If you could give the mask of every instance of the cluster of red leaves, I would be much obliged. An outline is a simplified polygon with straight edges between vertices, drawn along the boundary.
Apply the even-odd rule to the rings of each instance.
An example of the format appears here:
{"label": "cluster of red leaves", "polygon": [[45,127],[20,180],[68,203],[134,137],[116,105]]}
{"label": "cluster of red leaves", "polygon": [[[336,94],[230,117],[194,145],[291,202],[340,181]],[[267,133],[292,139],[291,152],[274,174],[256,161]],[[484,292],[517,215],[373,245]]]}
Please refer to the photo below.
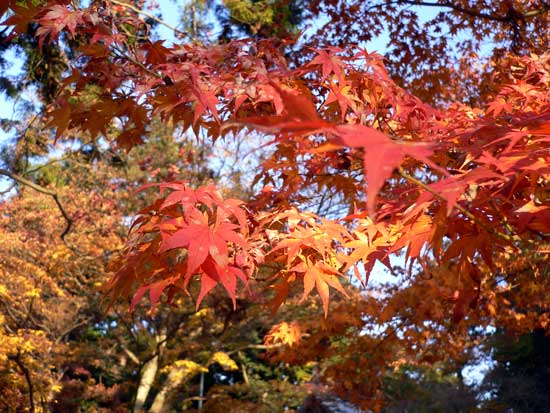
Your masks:
{"label": "cluster of red leaves", "polygon": [[546,0],[509,0],[503,1],[481,0],[465,0],[422,2],[412,2],[408,0],[385,1],[381,0],[351,0],[344,2],[336,0],[311,0],[305,13],[305,19],[313,19],[321,14],[328,17],[314,26],[317,32],[311,36],[316,45],[338,45],[345,47],[352,43],[364,44],[371,41],[386,42],[386,63],[393,79],[426,102],[453,101],[482,102],[494,92],[491,76],[505,68],[509,50],[514,54],[534,53],[543,55],[548,49],[548,14],[550,6]]}
{"label": "cluster of red leaves", "polygon": [[[121,18],[107,1],[77,11],[61,3],[37,7],[28,2],[25,8],[12,1],[8,7],[25,12],[6,21],[15,34],[22,31],[24,19],[37,21],[41,38],[53,41],[63,33],[80,38],[82,59],[49,113],[58,137],[72,129],[107,136],[107,127],[120,126],[115,144],[128,148],[141,142],[154,115],[203,132],[214,140],[247,128],[272,135],[273,154],[264,162],[257,179],[265,188],[250,205],[252,218],[247,217],[239,201],[223,200],[212,187],[193,190],[182,184],[166,184],[161,187],[175,191],[141,213],[132,239],[111,286],[116,295],[129,294],[134,283],[140,285],[134,303],[148,290],[154,307],[163,290],[185,289],[195,274],[202,278],[198,302],[219,282],[235,301],[237,278],[246,283],[264,258],[279,266],[276,305],[282,303],[293,281],[302,280],[306,297],[315,287],[328,309],[328,286],[342,290],[336,277],[362,261],[368,274],[377,259],[387,263],[389,255],[406,248],[410,265],[417,261],[427,269],[428,260],[449,264],[449,276],[456,280],[454,319],[461,320],[467,308],[475,305],[483,288],[478,268],[493,270],[495,259],[513,251],[533,250],[544,255],[550,231],[549,203],[550,173],[548,162],[550,145],[549,56],[533,56],[511,61],[507,83],[485,109],[456,104],[437,111],[399,88],[388,76],[379,55],[332,48],[315,50],[312,60],[299,67],[288,66],[284,55],[274,42],[245,40],[215,46],[187,45],[164,46],[161,42],[135,41],[123,26],[143,27],[144,21],[128,12]],[[321,219],[293,209],[302,206],[306,192],[329,190],[352,214],[337,220]]]}
{"label": "cluster of red leaves", "polygon": [[241,202],[233,199],[225,199],[212,187],[205,187],[198,189],[191,189],[184,183],[171,182],[159,185],[162,190],[170,189],[171,193],[140,212],[138,218],[133,225],[135,229],[127,250],[123,256],[117,273],[108,287],[117,295],[129,290],[135,282],[142,286],[135,293],[132,303],[132,309],[148,290],[152,307],[156,306],[163,291],[168,288],[171,298],[177,289],[188,291],[188,286],[194,275],[200,276],[201,287],[197,300],[197,308],[204,296],[219,283],[223,284],[235,306],[236,298],[237,278],[248,286],[248,278],[258,265],[258,259],[248,247],[248,221]]}

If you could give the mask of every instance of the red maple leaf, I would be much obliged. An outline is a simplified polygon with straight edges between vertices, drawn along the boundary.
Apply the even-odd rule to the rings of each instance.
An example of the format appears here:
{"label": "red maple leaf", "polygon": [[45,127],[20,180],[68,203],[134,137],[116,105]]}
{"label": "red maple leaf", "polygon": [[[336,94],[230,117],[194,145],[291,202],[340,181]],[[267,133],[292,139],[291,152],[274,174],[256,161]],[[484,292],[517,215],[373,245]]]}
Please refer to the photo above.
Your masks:
{"label": "red maple leaf", "polygon": [[66,29],[74,38],[77,25],[83,23],[83,12],[79,10],[71,10],[65,6],[61,5],[54,5],[46,9],[47,11],[42,17],[38,19],[40,26],[36,31],[36,35],[39,39],[39,48],[41,48],[45,39],[49,36],[50,41],[57,39],[58,35]]}

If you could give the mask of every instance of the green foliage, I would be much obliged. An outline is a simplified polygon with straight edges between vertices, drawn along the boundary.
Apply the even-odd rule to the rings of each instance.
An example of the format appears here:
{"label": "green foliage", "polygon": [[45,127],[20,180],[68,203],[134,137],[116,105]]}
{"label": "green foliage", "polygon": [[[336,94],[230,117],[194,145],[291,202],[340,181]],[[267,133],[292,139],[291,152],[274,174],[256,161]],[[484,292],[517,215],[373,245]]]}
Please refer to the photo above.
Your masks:
{"label": "green foliage", "polygon": [[224,11],[221,7],[218,10],[218,16],[224,29],[222,37],[230,37],[234,29],[240,30],[249,35],[259,37],[276,37],[283,38],[297,34],[302,14],[303,0],[223,0]]}

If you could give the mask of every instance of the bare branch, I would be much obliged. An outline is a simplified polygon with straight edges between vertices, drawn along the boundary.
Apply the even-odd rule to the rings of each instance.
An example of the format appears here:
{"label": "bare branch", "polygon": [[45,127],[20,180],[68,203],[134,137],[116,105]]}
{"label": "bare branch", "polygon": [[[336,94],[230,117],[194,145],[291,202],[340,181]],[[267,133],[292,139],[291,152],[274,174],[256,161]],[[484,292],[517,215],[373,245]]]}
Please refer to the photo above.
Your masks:
{"label": "bare branch", "polygon": [[66,226],[60,237],[65,242],[65,237],[69,232],[73,224],[73,220],[69,216],[65,209],[59,200],[57,192],[47,188],[45,188],[29,180],[11,172],[5,169],[0,168],[0,175],[6,176],[20,184],[27,186],[40,193],[51,196],[56,204],[66,222]]}
{"label": "bare branch", "polygon": [[91,316],[82,320],[72,325],[63,331],[56,340],[56,343],[59,343],[65,336],[69,334],[73,331],[82,326],[88,324],[88,322],[92,320]]}
{"label": "bare branch", "polygon": [[138,365],[142,364],[141,363],[139,359],[135,354],[135,353],[130,350],[125,344],[121,343],[121,347],[131,360]]}
{"label": "bare branch", "polygon": [[237,349],[226,352],[229,356],[230,355],[241,352],[248,349],[269,350],[279,348],[286,346],[286,344],[282,343],[279,343],[271,345],[255,344],[247,345],[237,348]]}
{"label": "bare branch", "polygon": [[550,11],[550,5],[546,5],[543,7],[527,11],[524,13],[515,13],[512,8],[506,15],[490,14],[463,7],[458,4],[449,1],[440,3],[438,2],[432,2],[409,0],[396,0],[383,3],[376,4],[370,7],[367,11],[377,8],[381,8],[390,4],[418,6],[430,7],[445,8],[467,15],[471,17],[500,22],[516,22],[523,19],[535,17],[536,16]]}

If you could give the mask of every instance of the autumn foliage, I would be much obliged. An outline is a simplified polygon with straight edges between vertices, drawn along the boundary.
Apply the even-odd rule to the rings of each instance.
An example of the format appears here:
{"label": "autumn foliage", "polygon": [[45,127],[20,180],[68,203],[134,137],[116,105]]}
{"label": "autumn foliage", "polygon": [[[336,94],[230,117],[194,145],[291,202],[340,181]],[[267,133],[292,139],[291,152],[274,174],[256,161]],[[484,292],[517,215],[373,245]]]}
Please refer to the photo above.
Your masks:
{"label": "autumn foliage", "polygon": [[[10,1],[2,9],[16,12],[4,22],[13,37],[23,33],[29,23],[36,24],[39,46],[73,41],[78,57],[43,116],[56,141],[63,142],[80,133],[92,141],[108,138],[113,148],[129,150],[145,142],[155,118],[193,132],[199,140],[245,142],[253,135],[261,144],[247,149],[261,158],[252,185],[255,195],[249,199],[235,200],[211,184],[200,186],[177,180],[144,186],[139,191],[159,191],[158,199],[137,213],[124,248],[111,261],[112,277],[104,288],[111,301],[129,296],[133,310],[147,294],[153,311],[160,302],[175,303],[181,294],[193,296],[197,308],[216,287],[222,287],[236,309],[238,299],[251,296],[270,305],[274,312],[298,293],[301,303],[318,294],[327,320],[304,317],[301,327],[291,319],[271,329],[265,344],[281,344],[269,353],[269,357],[302,364],[339,351],[339,365],[393,369],[401,363],[424,364],[450,358],[459,359],[478,344],[468,329],[492,326],[517,334],[549,327],[547,284],[550,228],[550,55],[500,53],[491,70],[474,74],[486,82],[473,99],[464,98],[464,90],[449,91],[439,84],[432,95],[418,93],[428,104],[402,87],[418,92],[420,81],[435,82],[433,71],[423,79],[391,78],[382,56],[349,43],[340,47],[302,44],[301,39],[245,39],[216,44],[185,43],[169,45],[146,36],[148,25],[133,8],[115,7],[109,1],[93,2],[84,9],[62,1],[38,5]],[[329,363],[323,376],[344,396],[369,408],[381,408],[380,379],[350,378],[346,370]],[[369,286],[369,278],[377,262],[396,272],[391,260],[400,255],[405,258],[398,285]],[[523,24],[511,14],[524,12],[525,20],[548,13],[548,9],[533,13],[509,6],[509,25]],[[388,342],[359,332],[383,325]],[[444,71],[450,82],[460,83],[459,71]],[[364,285],[370,293],[359,300],[354,286]],[[328,345],[330,337],[348,335],[347,342]],[[529,42],[514,37],[514,46],[528,48]],[[391,69],[399,69],[404,61],[393,58]],[[453,30],[454,22],[439,19]],[[542,30],[537,19],[533,31]]]}

